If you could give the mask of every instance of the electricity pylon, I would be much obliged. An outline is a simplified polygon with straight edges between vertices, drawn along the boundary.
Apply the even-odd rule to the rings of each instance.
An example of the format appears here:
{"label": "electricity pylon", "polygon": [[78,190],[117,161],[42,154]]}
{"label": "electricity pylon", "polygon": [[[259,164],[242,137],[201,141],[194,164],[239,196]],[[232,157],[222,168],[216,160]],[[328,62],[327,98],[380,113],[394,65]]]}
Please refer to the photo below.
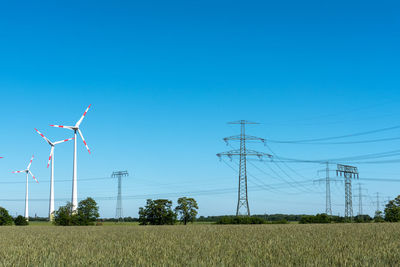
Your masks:
{"label": "electricity pylon", "polygon": [[331,199],[330,182],[333,181],[340,181],[335,179],[330,178],[330,175],[329,162],[326,162],[326,168],[321,170],[318,170],[318,175],[320,172],[324,172],[326,173],[326,177],[321,179],[315,180],[313,181],[321,183],[323,182],[325,183],[326,191],[326,204],[325,213],[328,215],[332,216]]}
{"label": "electricity pylon", "polygon": [[122,177],[129,176],[128,172],[126,171],[115,171],[112,173],[112,177],[114,178],[118,178],[118,194],[117,199],[116,214],[115,218],[119,221],[122,221],[123,219],[122,197]]}
{"label": "electricity pylon", "polygon": [[330,185],[329,168],[329,162],[326,162],[326,214],[332,216],[331,201]]}
{"label": "electricity pylon", "polygon": [[377,199],[376,204],[377,202],[377,207],[376,212],[379,212],[380,210],[379,194],[379,193],[378,191],[376,194]]}
{"label": "electricity pylon", "polygon": [[338,164],[336,174],[337,172],[337,176],[341,176],[343,175],[345,179],[345,218],[352,220],[353,218],[352,195],[352,191],[351,180],[352,178],[357,179],[359,178],[359,175],[357,167],[350,166],[348,165],[344,165]]}
{"label": "electricity pylon", "polygon": [[244,120],[239,120],[241,121],[230,122],[227,124],[240,124],[241,128],[241,134],[222,139],[229,145],[229,141],[240,141],[240,149],[238,149],[216,154],[220,158],[227,155],[231,160],[235,156],[239,156],[239,179],[238,196],[238,200],[236,212],[236,216],[243,215],[250,216],[250,211],[248,201],[247,178],[247,156],[257,156],[261,160],[265,157],[271,158],[271,155],[253,150],[246,149],[246,141],[260,141],[265,144],[265,139],[253,136],[245,135],[245,124],[259,124],[257,123],[251,122]]}
{"label": "electricity pylon", "polygon": [[359,210],[358,215],[363,215],[363,198],[367,196],[367,195],[362,194],[364,193],[362,192],[367,189],[362,189],[362,184],[360,183],[358,183],[358,195],[353,196],[356,197],[358,197]]}

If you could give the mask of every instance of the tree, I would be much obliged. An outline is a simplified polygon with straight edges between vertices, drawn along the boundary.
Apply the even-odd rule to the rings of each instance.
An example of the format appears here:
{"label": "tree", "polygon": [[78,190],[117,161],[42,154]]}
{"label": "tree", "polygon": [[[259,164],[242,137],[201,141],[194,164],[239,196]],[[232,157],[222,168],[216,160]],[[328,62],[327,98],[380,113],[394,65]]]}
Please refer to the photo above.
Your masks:
{"label": "tree", "polygon": [[176,213],[180,214],[180,219],[186,226],[187,222],[193,222],[195,219],[198,213],[197,211],[198,207],[197,203],[195,199],[183,197],[178,199],[178,205],[175,209]]}
{"label": "tree", "polygon": [[384,222],[383,216],[382,215],[382,211],[376,211],[375,213],[374,222],[378,223],[383,222]]}
{"label": "tree", "polygon": [[79,202],[78,207],[78,213],[77,213],[79,225],[94,225],[100,215],[99,214],[99,208],[97,205],[96,201],[92,198],[88,197],[88,198]]}
{"label": "tree", "polygon": [[25,217],[24,217],[20,215],[18,216],[14,219],[14,224],[17,226],[24,226],[29,225],[29,224]]}
{"label": "tree", "polygon": [[77,212],[72,212],[72,203],[68,202],[65,206],[61,206],[55,213],[54,220],[55,225],[65,226],[84,225],[94,225],[99,216],[98,208],[97,204],[94,199],[89,197],[87,199],[80,201],[78,205]]}
{"label": "tree", "polygon": [[139,221],[141,225],[148,225],[146,224],[155,225],[161,225],[170,224],[170,225],[174,224],[176,219],[176,215],[172,209],[172,201],[166,199],[162,199],[154,200],[148,199],[144,208],[140,206],[139,213]]}
{"label": "tree", "polygon": [[12,217],[11,217],[6,209],[2,207],[0,207],[0,226],[7,225],[11,225],[13,224],[13,220]]}
{"label": "tree", "polygon": [[390,202],[386,205],[385,212],[385,221],[392,222],[399,222],[400,220],[400,195],[393,200],[389,201]]}
{"label": "tree", "polygon": [[72,203],[70,202],[66,202],[68,203],[64,206],[59,207],[59,209],[55,212],[54,217],[54,224],[56,225],[63,226],[67,226],[76,225],[76,215],[72,213]]}

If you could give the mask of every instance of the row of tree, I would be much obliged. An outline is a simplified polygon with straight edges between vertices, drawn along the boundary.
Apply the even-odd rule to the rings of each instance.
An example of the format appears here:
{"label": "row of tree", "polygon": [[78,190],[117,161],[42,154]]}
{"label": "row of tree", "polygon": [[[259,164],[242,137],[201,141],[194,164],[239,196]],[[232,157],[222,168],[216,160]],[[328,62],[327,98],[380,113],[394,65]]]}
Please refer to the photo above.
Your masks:
{"label": "row of tree", "polygon": [[139,212],[139,223],[142,225],[163,225],[167,224],[171,225],[175,223],[178,217],[182,223],[186,225],[189,222],[193,222],[198,214],[198,205],[195,199],[191,198],[183,197],[178,199],[178,204],[173,211],[172,206],[172,201],[165,199],[160,199],[154,200],[148,199],[146,203],[145,207],[140,207]]}
{"label": "row of tree", "polygon": [[[178,204],[173,210],[172,201],[165,199],[160,199],[154,200],[148,199],[145,206],[139,209],[139,219],[128,217],[129,221],[138,221],[142,225],[156,225],[175,224],[178,218],[185,225],[196,220],[198,205],[195,199],[191,198],[183,197],[178,199]],[[347,222],[345,218],[337,216],[329,216],[325,214],[309,215],[288,215],[278,214],[276,215],[257,215],[250,217],[222,216],[200,217],[197,221],[212,221],[221,224],[252,224],[271,223],[286,223],[287,221],[296,220],[303,224],[310,223],[329,223],[333,222],[340,223]],[[54,224],[63,226],[86,225],[94,225],[99,219],[99,208],[95,200],[90,197],[79,202],[77,211],[73,212],[71,203],[67,203],[65,206],[61,206],[55,213],[54,220]],[[354,218],[354,222],[381,222],[385,221],[390,222],[400,222],[400,196],[387,203],[383,217],[382,212],[377,212],[374,219],[367,215],[359,215]],[[28,221],[22,216],[12,217],[5,208],[0,207],[0,225],[28,225]]]}

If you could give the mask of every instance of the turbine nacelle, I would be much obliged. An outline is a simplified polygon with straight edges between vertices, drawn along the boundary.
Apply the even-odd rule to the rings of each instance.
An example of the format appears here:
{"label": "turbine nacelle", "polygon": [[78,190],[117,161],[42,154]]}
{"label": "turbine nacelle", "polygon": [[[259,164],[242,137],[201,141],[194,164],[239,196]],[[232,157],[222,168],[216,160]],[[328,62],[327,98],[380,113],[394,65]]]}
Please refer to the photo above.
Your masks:
{"label": "turbine nacelle", "polygon": [[25,170],[17,171],[12,172],[15,173],[26,173],[31,175],[34,180],[38,183],[39,183],[38,181],[30,170],[31,165],[34,158],[34,157],[33,155],[26,169]]}
{"label": "turbine nacelle", "polygon": [[56,125],[50,125],[51,127],[62,128],[68,129],[74,131],[75,135],[78,132],[83,142],[89,153],[90,154],[91,152],[87,144],[79,127],[83,120],[86,115],[86,114],[91,106],[90,104],[87,109],[85,111],[82,116],[75,125],[75,126]]}
{"label": "turbine nacelle", "polygon": [[47,168],[49,167],[51,159],[52,159],[54,152],[54,146],[61,143],[69,141],[73,139],[75,138],[73,138],[65,139],[60,141],[54,142],[52,142],[47,138],[40,132],[35,128],[36,132],[48,143],[51,147],[50,155],[48,161]]}

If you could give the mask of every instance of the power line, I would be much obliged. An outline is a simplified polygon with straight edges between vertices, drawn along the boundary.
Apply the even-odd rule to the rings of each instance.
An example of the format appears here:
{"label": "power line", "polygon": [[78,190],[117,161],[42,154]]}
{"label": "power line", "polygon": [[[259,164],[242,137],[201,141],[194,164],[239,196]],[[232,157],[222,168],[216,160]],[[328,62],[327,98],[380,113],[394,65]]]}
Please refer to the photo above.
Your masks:
{"label": "power line", "polygon": [[[279,164],[273,160],[272,161],[285,175],[295,183],[297,183],[297,181],[293,178],[285,171],[281,168]],[[287,162],[283,162],[284,165],[290,170],[297,175],[302,176],[302,175],[297,172],[287,164],[285,163]],[[266,144],[267,148],[270,150],[274,157],[279,158],[275,152]],[[307,190],[306,191],[310,192],[309,188],[303,187]]]}
{"label": "power line", "polygon": [[[214,189],[191,191],[178,192],[164,193],[160,193],[137,195],[132,195],[122,196],[122,199],[147,199],[151,197],[177,197],[185,195],[212,195],[232,193],[237,192],[237,188],[218,188]],[[114,201],[116,196],[93,196],[94,199],[99,200],[110,200]],[[258,186],[250,186],[247,188],[256,191],[264,191],[265,188]],[[270,185],[279,188],[286,188],[288,185],[285,183],[280,183]],[[0,201],[7,202],[22,201],[26,201],[23,199],[9,199],[0,199]],[[37,202],[46,201],[47,203],[48,199],[46,198],[34,198],[29,201],[39,201]],[[70,198],[57,198],[56,201],[70,201]],[[307,181],[303,181],[303,183],[312,183],[312,179]]]}
{"label": "power line", "polygon": [[[391,141],[400,140],[400,137],[394,137],[390,138],[387,138],[375,139],[356,141],[338,142],[318,142],[314,143],[308,142],[294,142],[290,144],[309,145],[339,145],[358,144],[373,143],[380,142],[384,142]],[[277,143],[279,142],[274,142]]]}
{"label": "power line", "polygon": [[344,135],[336,136],[321,138],[310,139],[296,140],[274,140],[268,139],[269,142],[276,143],[289,143],[287,144],[294,143],[303,143],[312,142],[325,141],[339,139],[352,137],[366,135],[376,133],[393,130],[396,129],[400,128],[399,124],[398,126],[396,126],[384,128],[373,130]]}

